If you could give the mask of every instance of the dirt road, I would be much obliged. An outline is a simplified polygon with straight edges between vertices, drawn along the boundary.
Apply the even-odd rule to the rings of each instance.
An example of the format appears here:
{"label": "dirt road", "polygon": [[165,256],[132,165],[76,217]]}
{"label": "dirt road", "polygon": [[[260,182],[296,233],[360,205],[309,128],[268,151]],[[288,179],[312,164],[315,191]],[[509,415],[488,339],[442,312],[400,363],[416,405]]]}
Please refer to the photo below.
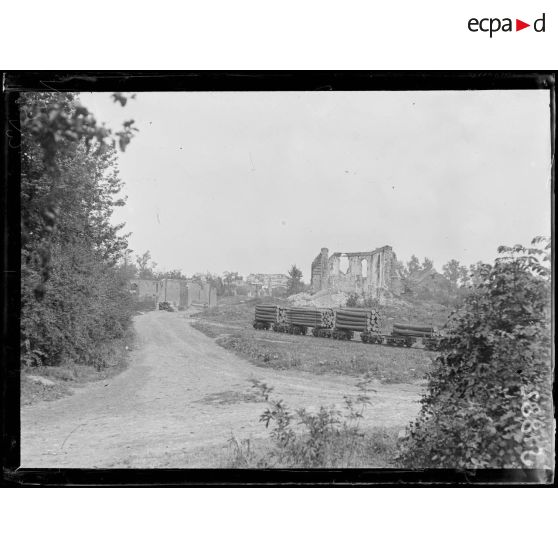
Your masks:
{"label": "dirt road", "polygon": [[[232,433],[238,438],[266,436],[265,428],[257,419],[267,404],[249,399],[251,377],[274,387],[273,395],[280,397],[292,408],[303,406],[316,408],[320,405],[342,404],[342,395],[355,392],[354,378],[330,375],[310,375],[293,370],[278,371],[256,367],[228,352],[202,333],[190,327],[188,317],[183,313],[149,312],[134,318],[138,342],[127,370],[110,380],[89,384],[67,398],[23,407],[21,413],[21,466],[29,467],[223,467],[224,450]],[[406,425],[418,411],[419,385],[377,385],[368,412],[368,424],[380,426]]]}

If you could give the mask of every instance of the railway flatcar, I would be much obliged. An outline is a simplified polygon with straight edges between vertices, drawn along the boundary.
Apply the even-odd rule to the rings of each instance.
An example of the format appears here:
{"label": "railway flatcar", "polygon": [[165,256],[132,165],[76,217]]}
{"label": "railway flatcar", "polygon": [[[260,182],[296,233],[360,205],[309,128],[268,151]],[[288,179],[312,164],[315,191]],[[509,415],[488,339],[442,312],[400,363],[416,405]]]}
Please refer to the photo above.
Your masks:
{"label": "railway flatcar", "polygon": [[335,316],[334,325],[331,333],[331,337],[343,340],[349,340],[353,338],[355,332],[361,332],[361,340],[370,335],[380,332],[380,315],[378,311],[374,309],[358,308],[341,308],[334,311]]}
{"label": "railway flatcar", "polygon": [[255,319],[252,326],[257,329],[272,329],[276,332],[304,335],[311,329],[313,335],[317,337],[328,337],[341,340],[352,340],[355,332],[360,332],[361,341],[365,343],[378,344],[384,344],[401,347],[414,347],[420,339],[424,348],[428,350],[438,350],[442,337],[434,327],[417,324],[394,324],[391,333],[387,334],[381,333],[381,315],[376,309],[350,308],[333,309],[329,308],[297,307],[293,308],[280,307],[276,305],[257,305],[255,309]]}
{"label": "railway flatcar", "polygon": [[437,332],[435,327],[417,324],[398,324],[394,324],[390,334],[375,334],[366,338],[365,342],[392,345],[390,346],[409,347],[416,345],[419,339],[422,341],[422,346],[429,350],[437,350],[442,336]]}

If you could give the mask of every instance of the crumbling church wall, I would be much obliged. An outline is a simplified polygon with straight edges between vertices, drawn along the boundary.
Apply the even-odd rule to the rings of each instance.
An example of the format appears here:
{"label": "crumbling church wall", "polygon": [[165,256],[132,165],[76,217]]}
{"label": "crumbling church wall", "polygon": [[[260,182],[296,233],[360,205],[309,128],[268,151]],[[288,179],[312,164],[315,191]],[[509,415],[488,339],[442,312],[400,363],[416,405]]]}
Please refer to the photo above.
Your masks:
{"label": "crumbling church wall", "polygon": [[329,283],[330,268],[328,254],[328,248],[322,248],[320,254],[313,260],[311,267],[311,282],[312,288],[316,291],[329,288]]}
{"label": "crumbling church wall", "polygon": [[[312,288],[315,292],[326,289],[351,293],[355,292],[368,297],[381,298],[384,293],[399,291],[399,280],[396,268],[396,257],[391,246],[385,246],[369,252],[336,252],[329,256],[328,248],[322,248],[320,253],[313,261],[311,271],[311,282]],[[348,258],[348,268],[346,272],[341,271],[341,258]]]}

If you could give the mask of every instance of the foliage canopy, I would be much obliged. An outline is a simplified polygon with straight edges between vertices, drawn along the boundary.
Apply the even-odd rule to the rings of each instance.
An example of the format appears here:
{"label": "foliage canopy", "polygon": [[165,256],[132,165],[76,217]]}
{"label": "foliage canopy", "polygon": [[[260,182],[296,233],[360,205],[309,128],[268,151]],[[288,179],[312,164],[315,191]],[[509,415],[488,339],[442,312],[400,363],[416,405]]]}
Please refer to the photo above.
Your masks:
{"label": "foliage canopy", "polygon": [[97,124],[93,116],[70,94],[48,93],[27,93],[20,96],[21,130],[21,186],[22,210],[21,295],[22,299],[21,326],[22,357],[25,364],[56,364],[69,359],[101,367],[106,364],[108,343],[124,335],[131,319],[131,306],[125,276],[118,265],[127,252],[127,236],[121,233],[122,225],[113,225],[111,219],[114,207],[126,203],[120,195],[123,186],[118,174],[115,143],[124,149],[133,133],[132,122],[128,122],[118,140],[105,128]]}

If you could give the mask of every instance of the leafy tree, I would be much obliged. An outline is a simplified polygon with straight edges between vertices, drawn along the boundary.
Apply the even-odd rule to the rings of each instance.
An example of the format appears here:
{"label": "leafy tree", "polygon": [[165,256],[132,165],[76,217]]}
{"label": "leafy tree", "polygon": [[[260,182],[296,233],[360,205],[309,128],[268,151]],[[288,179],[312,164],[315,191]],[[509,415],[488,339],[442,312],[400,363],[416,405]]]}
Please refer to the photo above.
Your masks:
{"label": "leafy tree", "polygon": [[136,261],[138,270],[138,277],[142,279],[155,279],[155,269],[157,264],[152,261],[150,251],[148,250],[141,255],[136,257]]}
{"label": "leafy tree", "polygon": [[204,283],[208,283],[212,287],[216,289],[216,294],[219,296],[225,296],[225,289],[222,277],[208,271],[204,273],[196,273],[192,276],[192,280],[197,282],[201,284]]}
{"label": "leafy tree", "polygon": [[175,269],[176,270],[172,270],[162,273],[163,278],[173,279],[177,279],[186,280],[187,278],[182,272],[181,270]]}
{"label": "leafy tree", "polygon": [[407,264],[407,270],[409,275],[414,273],[420,271],[420,263],[418,258],[413,254],[411,258]]}
{"label": "leafy tree", "polygon": [[202,273],[196,273],[191,276],[190,280],[197,283],[201,285],[205,282],[207,281],[206,274]]}
{"label": "leafy tree", "polygon": [[408,270],[404,263],[398,260],[395,261],[395,266],[394,266],[396,271],[402,279],[405,279],[408,275]]}
{"label": "leafy tree", "polygon": [[235,294],[234,285],[236,282],[242,280],[242,277],[236,272],[224,271],[222,280],[224,286],[225,294],[231,296]]}
{"label": "leafy tree", "polygon": [[460,262],[456,259],[452,259],[442,266],[442,272],[443,276],[455,285],[457,285],[459,274],[458,270],[460,266]]}
{"label": "leafy tree", "polygon": [[481,261],[470,265],[465,278],[464,283],[467,287],[474,287],[482,282],[482,273],[481,273],[483,269],[485,264]]}
{"label": "leafy tree", "polygon": [[443,276],[451,282],[456,287],[464,284],[467,280],[468,271],[466,267],[461,265],[459,261],[455,259],[452,259],[442,267]]}
{"label": "leafy tree", "polygon": [[409,428],[401,448],[401,462],[404,466],[421,467],[504,467],[547,466],[551,463],[552,409],[551,360],[549,243],[543,250],[537,246],[543,239],[537,238],[530,249],[517,245],[512,248],[500,247],[500,256],[493,265],[477,265],[474,284],[460,309],[452,315],[447,330],[447,337],[441,342],[441,352],[428,379],[428,390],[422,401],[422,408],[417,419]]}
{"label": "leafy tree", "polygon": [[22,239],[21,262],[21,327],[22,357],[25,364],[56,364],[68,358],[102,367],[108,358],[107,349],[114,340],[123,336],[130,322],[131,315],[125,274],[121,268],[127,254],[127,236],[121,233],[122,225],[112,225],[111,218],[114,207],[125,204],[125,200],[119,197],[122,187],[116,164],[116,143],[124,147],[134,131],[130,124],[120,143],[110,131],[97,125],[93,116],[70,94],[48,93],[27,93],[20,96],[21,126],[21,217]]}
{"label": "leafy tree", "polygon": [[463,265],[462,264],[459,268],[458,279],[458,284],[459,286],[463,286],[467,284],[469,271],[467,267]]}
{"label": "leafy tree", "polygon": [[[34,246],[38,238],[44,238],[45,242],[36,248],[35,256],[42,266],[40,281],[36,289],[36,295],[40,297],[43,292],[43,283],[48,279],[49,269],[48,238],[56,226],[60,213],[60,205],[70,186],[64,179],[66,175],[64,165],[73,159],[77,146],[89,156],[94,157],[102,155],[110,149],[113,154],[117,143],[123,151],[137,130],[133,125],[133,121],[125,122],[122,130],[114,134],[111,130],[99,125],[93,115],[79,102],[74,94],[51,93],[25,93],[20,98],[20,125],[22,144],[21,154],[23,178],[28,181],[23,189],[22,208],[22,242],[24,246],[30,234],[34,236]],[[114,100],[123,103],[122,99],[126,99],[126,94],[115,94]],[[39,196],[35,195],[39,189]]]}
{"label": "leafy tree", "polygon": [[290,295],[297,294],[303,290],[302,276],[303,276],[302,272],[294,263],[288,271],[287,293],[285,294]]}
{"label": "leafy tree", "polygon": [[431,270],[434,268],[434,264],[433,260],[430,259],[425,257],[423,261],[421,269],[425,271],[430,270]]}
{"label": "leafy tree", "polygon": [[138,276],[138,270],[136,266],[132,261],[130,255],[133,252],[130,250],[126,250],[123,255],[121,260],[119,261],[118,266],[119,273],[124,280],[130,281]]}

